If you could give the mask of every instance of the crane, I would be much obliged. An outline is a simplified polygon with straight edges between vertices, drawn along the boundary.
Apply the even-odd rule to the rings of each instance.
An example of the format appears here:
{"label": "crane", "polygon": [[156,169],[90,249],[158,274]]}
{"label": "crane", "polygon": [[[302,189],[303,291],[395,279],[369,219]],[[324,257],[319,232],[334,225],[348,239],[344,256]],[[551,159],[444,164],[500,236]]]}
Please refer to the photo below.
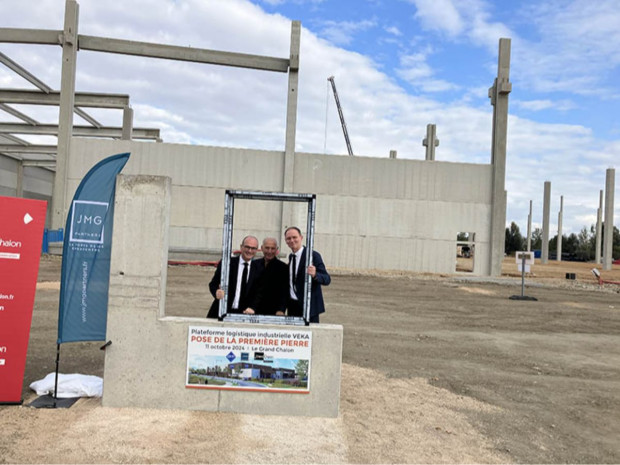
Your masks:
{"label": "crane", "polygon": [[347,129],[344,117],[340,103],[334,79],[334,76],[328,77],[328,81],[330,81],[334,96],[338,111],[346,143],[348,151],[349,156],[354,156]]}

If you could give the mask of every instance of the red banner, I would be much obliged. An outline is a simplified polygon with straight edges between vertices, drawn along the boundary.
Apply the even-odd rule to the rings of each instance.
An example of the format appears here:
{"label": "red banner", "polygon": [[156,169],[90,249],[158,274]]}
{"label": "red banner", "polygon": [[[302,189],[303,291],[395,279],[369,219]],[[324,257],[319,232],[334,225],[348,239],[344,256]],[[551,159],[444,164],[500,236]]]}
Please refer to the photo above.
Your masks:
{"label": "red banner", "polygon": [[0,403],[21,403],[21,397],[26,359],[41,251],[46,212],[46,201],[0,196],[0,381]]}

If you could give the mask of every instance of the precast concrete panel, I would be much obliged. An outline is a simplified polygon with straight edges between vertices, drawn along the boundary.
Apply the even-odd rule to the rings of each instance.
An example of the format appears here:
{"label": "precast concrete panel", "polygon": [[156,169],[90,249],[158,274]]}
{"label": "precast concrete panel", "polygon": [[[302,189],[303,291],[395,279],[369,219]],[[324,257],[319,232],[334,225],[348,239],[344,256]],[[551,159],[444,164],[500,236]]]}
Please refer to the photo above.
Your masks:
{"label": "precast concrete panel", "polygon": [[0,169],[0,186],[6,191],[12,193],[9,195],[13,196],[16,194],[17,180],[17,176],[15,172]]}
{"label": "precast concrete panel", "polygon": [[116,153],[127,152],[133,153],[123,172],[134,174],[164,175],[170,177],[175,185],[194,186],[226,189],[243,187],[244,189],[260,191],[281,191],[281,181],[277,180],[280,173],[283,156],[282,152],[273,152],[257,150],[211,147],[130,141],[90,140],[83,138],[72,138],[72,151],[80,161],[72,164],[68,178],[81,177],[98,161]]}
{"label": "precast concrete panel", "polygon": [[342,233],[348,230],[353,234],[383,237],[424,237],[455,241],[457,233],[462,231],[477,232],[477,240],[488,240],[489,233],[482,226],[490,214],[490,206],[482,204],[419,200],[365,198],[357,197],[329,195],[319,197],[317,201],[317,230],[323,233]]}
{"label": "precast concrete panel", "polygon": [[53,181],[49,179],[42,179],[32,176],[32,170],[24,170],[24,180],[23,187],[24,191],[26,191],[39,194],[40,195],[47,199],[52,199],[50,194],[52,190]]}
{"label": "precast concrete panel", "polygon": [[443,162],[433,163],[417,160],[390,159],[363,157],[355,157],[297,153],[295,165],[296,187],[301,193],[313,188],[315,193],[358,196],[363,197],[396,198],[427,200],[452,200],[460,202],[468,202],[491,203],[491,177],[492,171],[490,165],[481,165]]}
{"label": "precast concrete panel", "polygon": [[[456,269],[456,237],[459,232],[476,232],[474,274],[489,274],[492,165],[297,153],[295,157],[294,178],[295,192],[317,194],[315,246],[329,266],[348,268],[404,270],[450,273]],[[169,243],[171,250],[221,252],[225,189],[233,189],[278,192],[282,189],[283,152],[140,142],[114,141],[73,138],[66,197],[71,198],[82,177],[95,163],[108,156],[126,151],[132,154],[123,174],[166,175],[172,179],[172,200]],[[282,239],[281,203],[273,201],[240,201],[235,206],[233,246],[248,234],[256,235],[260,242],[266,235]],[[297,225],[304,234],[308,212],[304,205],[292,203],[285,226]]]}

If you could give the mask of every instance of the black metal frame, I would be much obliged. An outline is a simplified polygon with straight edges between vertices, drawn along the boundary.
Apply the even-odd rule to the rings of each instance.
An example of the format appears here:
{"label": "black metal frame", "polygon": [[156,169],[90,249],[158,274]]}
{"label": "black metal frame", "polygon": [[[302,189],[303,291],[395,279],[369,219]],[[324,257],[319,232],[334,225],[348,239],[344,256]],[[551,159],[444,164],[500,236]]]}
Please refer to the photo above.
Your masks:
{"label": "black metal frame", "polygon": [[308,202],[306,241],[306,260],[305,269],[312,264],[312,255],[314,240],[314,231],[316,204],[316,194],[310,194],[266,192],[255,191],[225,190],[225,206],[222,245],[221,279],[220,286],[224,293],[224,298],[220,300],[218,316],[219,321],[228,321],[258,323],[297,325],[309,325],[310,316],[311,284],[311,277],[306,273],[304,288],[303,317],[298,317],[263,315],[227,314],[229,271],[232,252],[232,244],[234,209],[234,199],[264,200],[298,202]]}

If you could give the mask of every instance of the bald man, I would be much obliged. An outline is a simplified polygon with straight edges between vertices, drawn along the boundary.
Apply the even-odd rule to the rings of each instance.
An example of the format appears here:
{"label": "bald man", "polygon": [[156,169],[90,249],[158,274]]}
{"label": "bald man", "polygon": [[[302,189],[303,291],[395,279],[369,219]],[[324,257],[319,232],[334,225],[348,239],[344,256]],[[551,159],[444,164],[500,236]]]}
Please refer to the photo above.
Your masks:
{"label": "bald man", "polygon": [[285,316],[288,286],[288,270],[287,265],[278,258],[279,248],[277,239],[270,237],[266,237],[262,243],[261,250],[263,255],[262,259],[256,260],[262,264],[263,270],[258,288],[257,296],[255,304],[257,307],[250,309],[258,314]]}

